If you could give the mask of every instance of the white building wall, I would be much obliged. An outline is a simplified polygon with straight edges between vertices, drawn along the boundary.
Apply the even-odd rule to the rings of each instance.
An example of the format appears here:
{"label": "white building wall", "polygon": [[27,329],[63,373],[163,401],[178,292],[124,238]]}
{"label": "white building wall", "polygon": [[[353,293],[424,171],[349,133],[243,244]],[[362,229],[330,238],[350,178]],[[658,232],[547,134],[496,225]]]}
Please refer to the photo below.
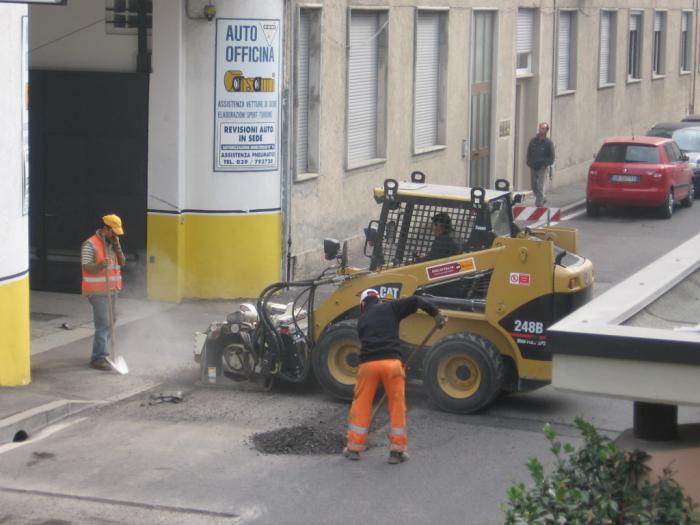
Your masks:
{"label": "white building wall", "polygon": [[137,34],[120,35],[107,34],[104,20],[106,15],[104,0],[70,0],[64,5],[60,6],[29,4],[30,28],[30,63],[32,68],[123,72],[136,70],[137,42]]}
{"label": "white building wall", "polygon": [[28,216],[23,214],[23,170],[22,123],[22,95],[24,87],[22,83],[22,45],[22,16],[26,14],[26,6],[13,6],[6,4],[0,4],[0,47],[3,51],[0,55],[0,69],[3,73],[0,83],[0,114],[3,120],[3,124],[0,129],[0,217],[0,285],[4,278],[26,272],[28,268]]}

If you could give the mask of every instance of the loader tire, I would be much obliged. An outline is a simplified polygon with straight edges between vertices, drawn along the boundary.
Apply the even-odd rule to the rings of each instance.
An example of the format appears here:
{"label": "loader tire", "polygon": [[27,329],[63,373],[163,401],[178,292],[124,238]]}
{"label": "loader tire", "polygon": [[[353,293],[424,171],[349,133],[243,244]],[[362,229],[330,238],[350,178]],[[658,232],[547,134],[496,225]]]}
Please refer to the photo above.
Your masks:
{"label": "loader tire", "polygon": [[473,413],[486,407],[497,398],[502,389],[505,373],[504,362],[496,347],[487,339],[471,333],[464,332],[450,335],[435,345],[426,357],[423,377],[424,387],[430,400],[441,410],[456,413]]}
{"label": "loader tire", "polygon": [[357,319],[339,322],[328,328],[323,334],[312,352],[312,364],[314,373],[319,383],[326,392],[332,396],[344,400],[353,400],[353,395],[361,345],[357,331]]}

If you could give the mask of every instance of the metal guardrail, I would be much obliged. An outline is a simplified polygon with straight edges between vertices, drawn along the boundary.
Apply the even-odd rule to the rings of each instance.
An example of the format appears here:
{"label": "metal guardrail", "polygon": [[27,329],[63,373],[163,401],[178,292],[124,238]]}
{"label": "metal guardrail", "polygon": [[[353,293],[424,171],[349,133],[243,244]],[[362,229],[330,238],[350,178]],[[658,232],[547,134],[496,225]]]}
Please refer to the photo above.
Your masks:
{"label": "metal guardrail", "polygon": [[[673,329],[683,326],[687,327],[700,323],[700,292],[688,293],[687,288],[700,287],[700,236],[699,234],[555,324],[548,331],[548,343],[553,355],[553,384],[556,388],[630,399],[635,402],[634,432],[637,438],[657,440],[674,439],[677,434],[677,405],[700,405],[700,333]],[[662,326],[650,326],[639,313],[664,299],[671,305],[675,300],[686,302],[675,307],[683,318]]]}

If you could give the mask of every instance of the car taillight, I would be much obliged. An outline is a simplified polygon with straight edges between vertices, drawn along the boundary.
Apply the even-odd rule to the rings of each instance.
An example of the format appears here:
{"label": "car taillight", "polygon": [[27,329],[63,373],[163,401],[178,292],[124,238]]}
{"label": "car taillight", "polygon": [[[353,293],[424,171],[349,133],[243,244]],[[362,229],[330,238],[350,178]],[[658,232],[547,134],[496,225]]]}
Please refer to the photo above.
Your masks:
{"label": "car taillight", "polygon": [[589,178],[595,180],[596,176],[598,175],[598,171],[593,169],[590,169],[589,172]]}
{"label": "car taillight", "polygon": [[648,174],[655,179],[659,179],[663,177],[663,174],[660,172],[652,172]]}

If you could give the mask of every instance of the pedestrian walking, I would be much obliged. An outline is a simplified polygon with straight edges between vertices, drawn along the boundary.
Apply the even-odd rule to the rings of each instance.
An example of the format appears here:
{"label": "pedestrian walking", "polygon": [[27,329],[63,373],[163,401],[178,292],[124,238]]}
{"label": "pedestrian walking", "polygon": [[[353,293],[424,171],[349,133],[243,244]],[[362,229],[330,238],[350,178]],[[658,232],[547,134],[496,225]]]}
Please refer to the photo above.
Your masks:
{"label": "pedestrian walking", "polygon": [[544,188],[547,172],[549,172],[551,178],[551,167],[555,159],[555,150],[553,142],[547,136],[549,125],[545,122],[541,122],[539,126],[537,135],[531,139],[528,146],[526,162],[531,171],[531,186],[535,196],[537,207],[542,207],[546,202],[545,192]]}
{"label": "pedestrian walking", "polygon": [[[110,325],[115,319],[109,319],[110,312],[115,312],[116,298],[122,287],[120,267],[125,264],[125,257],[120,244],[119,237],[124,234],[121,220],[117,215],[111,214],[103,216],[101,227],[89,238],[82,244],[81,253],[82,279],[82,294],[87,297],[92,306],[95,331],[90,366],[99,370],[110,370],[110,366],[105,358],[109,356],[108,346],[110,335]],[[108,301],[112,303],[110,308]]]}
{"label": "pedestrian walking", "polygon": [[349,424],[347,434],[347,445],[343,451],[345,457],[352,460],[360,460],[360,453],[366,450],[369,427],[371,423],[372,405],[378,384],[381,380],[387,396],[390,416],[390,429],[388,437],[390,444],[389,464],[397,464],[407,460],[406,406],[405,401],[405,374],[402,362],[401,343],[399,336],[399,325],[401,320],[421,309],[435,318],[435,322],[440,327],[444,325],[447,319],[435,305],[418,296],[414,296],[385,302],[381,302],[378,290],[368,289],[361,293],[360,304],[361,315],[358,324],[358,333],[361,343],[358,371],[353,400],[349,415]]}

